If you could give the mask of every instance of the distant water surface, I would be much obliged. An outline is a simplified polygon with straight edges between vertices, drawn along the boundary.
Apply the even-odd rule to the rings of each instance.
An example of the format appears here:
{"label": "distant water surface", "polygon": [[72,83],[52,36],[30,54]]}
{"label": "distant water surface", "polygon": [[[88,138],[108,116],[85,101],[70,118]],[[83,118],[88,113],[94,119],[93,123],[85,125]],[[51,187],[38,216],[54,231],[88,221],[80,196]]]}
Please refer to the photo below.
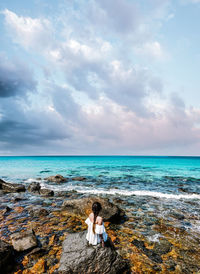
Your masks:
{"label": "distant water surface", "polygon": [[[28,185],[33,181],[40,181],[41,187],[51,189],[57,192],[68,191],[75,191],[82,195],[99,194],[108,197],[112,199],[119,198],[126,201],[127,206],[134,216],[140,214],[135,212],[135,206],[142,209],[141,214],[153,214],[159,218],[164,218],[170,222],[179,214],[183,214],[185,219],[182,221],[177,221],[175,225],[200,232],[200,221],[198,216],[200,215],[200,157],[167,157],[123,156],[35,156],[33,157],[0,157],[0,177],[6,181],[16,182],[17,183],[21,182]],[[60,174],[68,178],[67,182],[57,184],[44,180],[47,176]],[[72,180],[71,179],[78,176],[85,176],[85,181]],[[34,195],[31,199],[38,199]]]}
{"label": "distant water surface", "polygon": [[51,175],[60,174],[66,177],[81,176],[87,177],[86,182],[78,182],[71,184],[64,184],[58,187],[59,189],[73,187],[83,191],[105,192],[127,194],[139,194],[139,192],[146,191],[149,195],[151,191],[154,196],[166,194],[174,195],[183,195],[200,194],[200,157],[173,157],[139,156],[19,156],[11,157],[0,157],[0,177],[10,181],[16,182],[33,179],[40,177],[42,179]]}

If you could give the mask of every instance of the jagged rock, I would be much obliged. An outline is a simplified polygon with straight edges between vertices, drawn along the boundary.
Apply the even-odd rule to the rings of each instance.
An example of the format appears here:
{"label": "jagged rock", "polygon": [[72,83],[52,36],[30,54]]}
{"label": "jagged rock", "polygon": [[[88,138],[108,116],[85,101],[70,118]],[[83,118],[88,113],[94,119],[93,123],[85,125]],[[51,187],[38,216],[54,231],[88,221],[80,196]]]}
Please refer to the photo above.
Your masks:
{"label": "jagged rock", "polygon": [[184,220],[185,218],[186,217],[182,214],[178,212],[174,211],[170,213],[172,214],[171,215],[175,218],[179,220]]}
{"label": "jagged rock", "polygon": [[54,182],[59,183],[68,181],[68,179],[59,174],[56,174],[58,175],[48,177],[44,179],[50,182]]}
{"label": "jagged rock", "polygon": [[34,232],[29,230],[30,231],[18,232],[11,235],[11,239],[13,247],[16,251],[24,251],[37,246],[37,239]]}
{"label": "jagged rock", "polygon": [[24,192],[26,190],[24,185],[20,184],[10,183],[6,182],[1,179],[0,180],[0,189],[1,189],[5,192]]}
{"label": "jagged rock", "polygon": [[24,199],[20,197],[13,197],[12,202],[18,202]]}
{"label": "jagged rock", "polygon": [[156,253],[161,255],[166,254],[172,250],[172,246],[174,246],[166,239],[160,239],[160,241],[155,243],[153,250]]}
{"label": "jagged rock", "polygon": [[80,176],[76,176],[78,177],[73,177],[72,180],[75,181],[83,181],[87,179],[86,177]]}
{"label": "jagged rock", "polygon": [[133,244],[140,250],[150,259],[154,262],[158,263],[162,263],[163,261],[161,255],[157,253],[152,249],[150,249],[146,248],[146,247],[143,241],[142,241],[135,239],[132,241],[132,245]]}
{"label": "jagged rock", "polygon": [[150,249],[146,248],[144,241],[140,241],[140,240],[135,239],[131,242],[148,257],[153,261],[157,263],[162,263],[163,261],[161,255],[166,254],[172,250],[172,246],[174,246],[166,239],[160,239],[160,241],[155,243],[155,244],[153,248],[154,249]]}
{"label": "jagged rock", "polygon": [[12,209],[10,207],[6,206],[2,211],[2,215],[7,215]]}
{"label": "jagged rock", "polygon": [[53,196],[54,196],[54,191],[49,189],[47,189],[43,188],[45,189],[40,189],[40,193],[41,195],[46,197]]}
{"label": "jagged rock", "polygon": [[11,266],[13,263],[13,247],[4,241],[0,240],[0,273],[7,273],[8,269],[8,266]]}
{"label": "jagged rock", "polygon": [[28,191],[34,193],[36,192],[39,193],[41,187],[39,183],[37,182],[32,182],[28,187]]}
{"label": "jagged rock", "polygon": [[79,233],[75,233],[67,235],[66,239],[64,240],[62,248],[63,248],[58,273],[63,274],[83,273],[114,274],[121,273],[128,268],[127,264],[115,250],[108,245],[104,248],[97,246],[88,245],[85,232],[81,232]]}
{"label": "jagged rock", "polygon": [[29,213],[31,217],[36,217],[45,216],[49,215],[49,211],[44,208],[40,208],[42,207],[38,208],[33,208],[29,210]]}
{"label": "jagged rock", "polygon": [[97,201],[101,203],[102,207],[102,211],[100,212],[100,216],[102,216],[105,222],[106,221],[110,221],[115,222],[120,220],[124,215],[124,211],[122,210],[116,205],[108,201],[108,199],[97,197],[87,197],[89,198],[76,199],[72,200],[74,199],[64,201],[62,206],[64,210],[66,210],[72,213],[87,217],[90,212],[91,212],[92,204]]}

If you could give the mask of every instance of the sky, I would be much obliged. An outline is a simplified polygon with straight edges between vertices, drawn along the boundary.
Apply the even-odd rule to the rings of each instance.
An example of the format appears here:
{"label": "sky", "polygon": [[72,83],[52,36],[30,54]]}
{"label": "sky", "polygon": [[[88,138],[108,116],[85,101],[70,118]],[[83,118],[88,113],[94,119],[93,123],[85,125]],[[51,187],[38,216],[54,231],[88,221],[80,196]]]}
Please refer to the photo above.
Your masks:
{"label": "sky", "polygon": [[200,0],[33,0],[0,0],[0,7],[0,155],[168,155],[182,155],[195,156],[200,155],[200,80],[199,74],[200,58]]}

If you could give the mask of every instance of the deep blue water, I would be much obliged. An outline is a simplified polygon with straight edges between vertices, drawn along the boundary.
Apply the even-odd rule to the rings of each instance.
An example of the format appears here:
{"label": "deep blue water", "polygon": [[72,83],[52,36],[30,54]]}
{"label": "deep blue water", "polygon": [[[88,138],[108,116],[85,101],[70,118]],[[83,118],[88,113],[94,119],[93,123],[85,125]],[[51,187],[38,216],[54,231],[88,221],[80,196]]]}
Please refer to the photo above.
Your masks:
{"label": "deep blue water", "polygon": [[[69,178],[76,176],[84,176],[88,179],[82,182],[78,181],[72,181],[59,185],[51,184],[50,187],[55,190],[76,190],[80,192],[99,193],[104,193],[116,195],[145,195],[164,198],[181,199],[179,198],[190,199],[200,199],[200,157],[170,157],[148,156],[19,156],[11,157],[0,157],[0,177],[6,181],[19,182],[24,181],[28,183],[39,177],[43,179],[51,175],[60,174]],[[43,182],[45,187],[47,182]]]}

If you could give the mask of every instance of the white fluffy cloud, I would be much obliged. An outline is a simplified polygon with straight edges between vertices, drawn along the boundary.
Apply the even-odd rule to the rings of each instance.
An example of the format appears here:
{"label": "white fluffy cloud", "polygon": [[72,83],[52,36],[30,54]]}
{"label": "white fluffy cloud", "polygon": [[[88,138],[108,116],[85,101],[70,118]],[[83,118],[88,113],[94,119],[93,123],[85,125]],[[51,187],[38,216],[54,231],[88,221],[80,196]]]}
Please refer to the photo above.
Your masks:
{"label": "white fluffy cloud", "polygon": [[[15,61],[10,67],[0,65],[0,96],[5,99],[0,105],[0,127],[3,133],[0,138],[0,147],[11,148],[18,154],[18,144],[24,144],[24,153],[33,153],[37,148],[40,153],[75,154],[89,153],[106,154],[163,153],[172,153],[176,149],[175,154],[181,154],[182,148],[186,146],[199,147],[199,110],[186,108],[183,101],[174,93],[170,96],[165,93],[164,81],[153,72],[143,63],[137,64],[136,60],[142,56],[143,60],[160,61],[167,60],[168,54],[156,35],[156,31],[160,28],[163,20],[168,20],[171,13],[169,0],[148,1],[148,9],[143,13],[141,3],[134,1],[115,0],[107,1],[92,1],[67,1],[68,5],[59,13],[59,18],[34,18],[17,14],[9,10],[4,10],[5,24],[12,40],[26,50],[31,57],[35,52],[45,61],[42,67],[34,68],[38,86],[29,67],[19,65],[17,69]],[[17,95],[21,94],[20,101]],[[31,92],[31,96],[26,96]]]}
{"label": "white fluffy cloud", "polygon": [[30,48],[41,49],[48,48],[49,46],[49,42],[52,41],[52,27],[50,22],[46,19],[42,19],[20,16],[19,16],[15,13],[7,9],[2,12],[5,16],[5,21],[6,25],[9,29],[11,36],[15,42],[20,44],[26,48],[26,49]]}
{"label": "white fluffy cloud", "polygon": [[161,45],[158,41],[152,41],[154,42],[150,42],[144,43],[141,47],[137,47],[133,50],[135,50],[136,54],[138,54],[144,57],[145,58],[152,58],[159,61],[163,61],[167,59],[168,58],[168,54],[166,53]]}

